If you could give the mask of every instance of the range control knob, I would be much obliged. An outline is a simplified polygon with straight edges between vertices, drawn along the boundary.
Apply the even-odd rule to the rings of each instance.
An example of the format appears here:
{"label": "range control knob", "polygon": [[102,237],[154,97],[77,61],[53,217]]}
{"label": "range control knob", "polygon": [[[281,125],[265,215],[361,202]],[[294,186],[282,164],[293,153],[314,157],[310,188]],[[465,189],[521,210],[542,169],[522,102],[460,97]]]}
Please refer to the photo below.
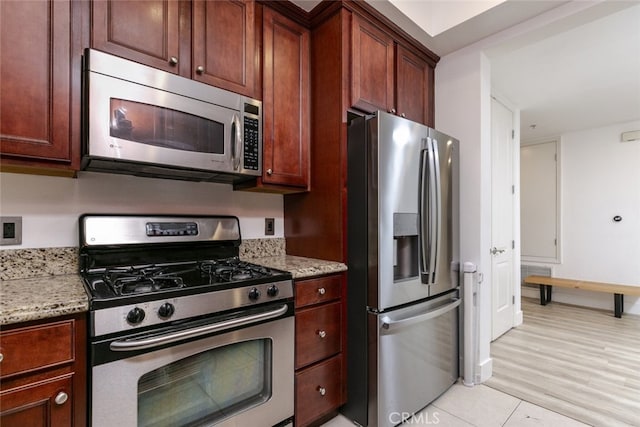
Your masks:
{"label": "range control knob", "polygon": [[249,291],[248,296],[250,300],[255,301],[260,297],[260,291],[256,288],[254,287]]}
{"label": "range control knob", "polygon": [[275,285],[270,285],[267,290],[267,294],[271,297],[274,297],[278,295],[279,294],[279,290],[277,286]]}
{"label": "range control knob", "polygon": [[134,325],[137,324],[141,323],[143,321],[145,317],[145,313],[143,309],[136,307],[132,309],[131,309],[127,315],[126,319],[129,323]]}
{"label": "range control knob", "polygon": [[158,309],[158,316],[163,319],[166,319],[170,317],[174,314],[175,310],[175,308],[173,304],[167,302],[167,303],[162,304]]}

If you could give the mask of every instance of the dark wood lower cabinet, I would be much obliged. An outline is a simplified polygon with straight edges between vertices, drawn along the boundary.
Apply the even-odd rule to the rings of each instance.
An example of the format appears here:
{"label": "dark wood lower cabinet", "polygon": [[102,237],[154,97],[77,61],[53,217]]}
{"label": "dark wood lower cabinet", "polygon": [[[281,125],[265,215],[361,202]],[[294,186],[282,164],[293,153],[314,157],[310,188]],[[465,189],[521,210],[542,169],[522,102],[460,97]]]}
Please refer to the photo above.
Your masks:
{"label": "dark wood lower cabinet", "polygon": [[86,399],[86,324],[85,313],[51,320],[4,326],[0,335],[0,424],[4,427],[66,427],[73,426],[82,427],[87,424]]}
{"label": "dark wood lower cabinet", "polygon": [[314,421],[335,410],[343,403],[342,386],[342,355],[337,355],[327,360],[297,372],[295,376],[296,396],[295,404],[296,426],[305,426],[310,424]]}
{"label": "dark wood lower cabinet", "polygon": [[2,412],[0,416],[0,425],[9,427],[14,426],[44,426],[59,427],[72,425],[72,403],[69,396],[73,395],[72,374],[47,381],[13,389],[2,393]]}
{"label": "dark wood lower cabinet", "polygon": [[345,277],[342,273],[309,279],[295,281],[296,335],[295,364],[296,369],[295,380],[295,427],[317,425],[337,410],[344,402],[345,394],[343,352],[344,348],[342,291]]}

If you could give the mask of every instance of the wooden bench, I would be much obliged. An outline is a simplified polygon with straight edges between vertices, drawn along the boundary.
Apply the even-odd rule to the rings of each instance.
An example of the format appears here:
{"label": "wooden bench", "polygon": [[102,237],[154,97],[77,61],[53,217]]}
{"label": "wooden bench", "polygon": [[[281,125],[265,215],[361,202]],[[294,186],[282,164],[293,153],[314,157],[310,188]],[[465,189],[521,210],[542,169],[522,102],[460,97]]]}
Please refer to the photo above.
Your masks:
{"label": "wooden bench", "polygon": [[552,287],[555,286],[592,291],[614,293],[614,305],[615,317],[620,318],[624,308],[624,295],[631,295],[640,296],[640,286],[635,286],[578,280],[538,276],[532,276],[525,277],[524,282],[530,284],[539,285],[540,293],[540,301],[541,305],[545,305],[551,301]]}

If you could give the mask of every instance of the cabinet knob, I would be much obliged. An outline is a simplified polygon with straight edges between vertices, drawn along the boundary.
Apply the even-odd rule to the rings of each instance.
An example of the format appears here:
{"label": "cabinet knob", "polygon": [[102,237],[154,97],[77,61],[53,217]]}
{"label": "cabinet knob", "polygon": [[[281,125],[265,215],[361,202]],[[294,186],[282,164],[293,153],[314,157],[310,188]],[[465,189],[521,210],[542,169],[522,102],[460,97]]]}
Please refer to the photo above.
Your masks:
{"label": "cabinet knob", "polygon": [[169,64],[174,66],[178,64],[178,58],[174,56],[171,56],[169,60]]}
{"label": "cabinet knob", "polygon": [[396,114],[396,110],[397,109],[393,108],[389,111],[391,114]]}
{"label": "cabinet knob", "polygon": [[1,352],[0,354],[0,362],[2,362],[4,358],[3,354]]}
{"label": "cabinet knob", "polygon": [[317,389],[321,396],[325,396],[326,394],[326,389],[324,387],[320,386],[319,385]]}
{"label": "cabinet knob", "polygon": [[323,288],[319,288],[317,291],[319,295],[324,295],[326,292],[325,288],[321,287]]}
{"label": "cabinet knob", "polygon": [[326,331],[322,330],[318,330],[320,331],[317,331],[317,333],[320,338],[325,338],[327,334]]}
{"label": "cabinet knob", "polygon": [[270,168],[266,170],[267,175],[272,175],[273,173],[272,169]]}
{"label": "cabinet knob", "polygon": [[62,391],[58,393],[54,399],[54,402],[58,405],[62,405],[67,402],[69,396],[68,395],[68,394],[63,391]]}
{"label": "cabinet knob", "polygon": [[199,74],[203,74],[204,72],[204,67],[200,65],[196,68],[196,72]]}
{"label": "cabinet knob", "polygon": [[405,113],[402,113],[401,116],[403,118],[407,117],[406,116]]}

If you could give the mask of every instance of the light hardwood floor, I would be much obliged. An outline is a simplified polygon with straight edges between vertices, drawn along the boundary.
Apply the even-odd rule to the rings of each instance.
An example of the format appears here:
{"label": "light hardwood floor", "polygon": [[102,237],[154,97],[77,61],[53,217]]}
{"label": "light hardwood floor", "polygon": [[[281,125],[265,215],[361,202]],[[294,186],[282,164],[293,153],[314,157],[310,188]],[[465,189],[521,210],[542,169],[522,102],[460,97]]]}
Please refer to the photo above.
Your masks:
{"label": "light hardwood floor", "polygon": [[640,315],[625,315],[620,319],[615,318],[612,312],[572,306],[555,302],[543,307],[534,299],[522,298],[524,321],[522,325],[509,331],[491,344],[491,353],[493,360],[493,376],[484,384],[513,396],[594,426],[640,426]]}

